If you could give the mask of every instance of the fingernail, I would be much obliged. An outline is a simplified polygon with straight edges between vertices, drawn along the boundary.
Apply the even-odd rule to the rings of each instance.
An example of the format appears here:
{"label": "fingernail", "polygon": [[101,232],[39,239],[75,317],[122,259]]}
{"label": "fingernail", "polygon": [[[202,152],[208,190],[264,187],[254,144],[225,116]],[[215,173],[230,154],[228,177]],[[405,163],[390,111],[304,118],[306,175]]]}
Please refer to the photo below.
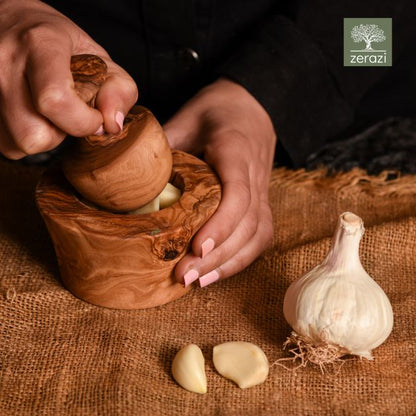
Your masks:
{"label": "fingernail", "polygon": [[124,118],[124,114],[122,112],[118,111],[115,116],[115,120],[120,129],[120,132],[123,128]]}
{"label": "fingernail", "polygon": [[215,270],[212,271],[199,278],[199,282],[201,287],[205,287],[219,280],[219,273]]}
{"label": "fingernail", "polygon": [[199,278],[199,274],[196,270],[192,269],[185,273],[184,278],[184,286],[187,287]]}
{"label": "fingernail", "polygon": [[100,126],[94,134],[95,135],[100,136],[104,135],[105,132],[104,127],[105,126],[101,125]]}
{"label": "fingernail", "polygon": [[203,258],[213,250],[215,246],[215,243],[213,239],[211,238],[207,238],[201,245],[201,257]]}

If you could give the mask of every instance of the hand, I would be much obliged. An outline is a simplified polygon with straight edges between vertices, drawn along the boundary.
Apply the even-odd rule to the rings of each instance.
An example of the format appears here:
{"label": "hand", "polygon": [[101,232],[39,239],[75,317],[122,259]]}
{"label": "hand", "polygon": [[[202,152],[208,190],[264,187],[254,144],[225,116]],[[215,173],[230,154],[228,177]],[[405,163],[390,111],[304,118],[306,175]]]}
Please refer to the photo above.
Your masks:
{"label": "hand", "polygon": [[[123,123],[124,116],[137,100],[137,88],[134,82],[126,72],[112,61],[107,53],[74,23],[54,9],[37,0],[0,0],[0,153],[11,159],[18,159],[28,155],[53,149],[63,140],[66,134],[80,137],[90,135],[104,130],[110,133],[118,133]],[[96,109],[90,108],[76,95],[70,70],[70,58],[73,54],[97,54],[107,63],[109,76],[99,92],[96,101]]]}
{"label": "hand", "polygon": [[164,127],[171,147],[196,154],[203,153],[205,160],[214,168],[222,182],[222,200],[216,212],[194,237],[192,248],[193,253],[186,255],[177,265],[175,269],[176,278],[187,286],[198,278],[202,287],[235,274],[250,264],[269,244],[273,235],[271,210],[268,201],[268,188],[274,153],[276,137],[271,120],[259,102],[240,85],[225,79],[220,79],[202,90],[182,107],[175,116],[166,123]]}

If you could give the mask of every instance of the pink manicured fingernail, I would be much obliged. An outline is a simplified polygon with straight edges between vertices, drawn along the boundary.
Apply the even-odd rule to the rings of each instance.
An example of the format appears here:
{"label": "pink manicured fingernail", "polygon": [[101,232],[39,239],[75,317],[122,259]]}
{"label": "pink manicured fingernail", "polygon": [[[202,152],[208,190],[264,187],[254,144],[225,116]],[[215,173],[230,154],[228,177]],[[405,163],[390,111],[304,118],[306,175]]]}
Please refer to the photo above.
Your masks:
{"label": "pink manicured fingernail", "polygon": [[124,118],[124,114],[119,111],[118,111],[115,116],[115,120],[120,129],[120,132],[123,128]]}
{"label": "pink manicured fingernail", "polygon": [[184,286],[187,287],[199,278],[199,274],[196,270],[192,269],[191,268],[184,276]]}
{"label": "pink manicured fingernail", "polygon": [[100,136],[104,135],[105,132],[104,127],[105,126],[101,125],[100,126],[94,134],[95,135]]}
{"label": "pink manicured fingernail", "polygon": [[205,287],[219,280],[219,275],[217,271],[215,270],[212,271],[199,278],[199,282],[201,287]]}
{"label": "pink manicured fingernail", "polygon": [[201,257],[203,258],[213,250],[215,246],[215,243],[213,239],[211,238],[207,238],[201,245]]}

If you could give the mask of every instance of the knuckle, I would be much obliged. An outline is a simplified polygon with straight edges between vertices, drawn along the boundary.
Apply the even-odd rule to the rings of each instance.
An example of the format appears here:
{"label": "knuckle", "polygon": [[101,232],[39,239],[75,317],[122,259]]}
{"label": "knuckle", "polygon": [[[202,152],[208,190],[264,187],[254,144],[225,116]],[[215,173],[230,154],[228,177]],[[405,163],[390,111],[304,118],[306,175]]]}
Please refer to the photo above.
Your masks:
{"label": "knuckle", "polygon": [[139,95],[139,93],[138,88],[136,84],[133,80],[134,79],[129,78],[126,82],[125,88],[129,95],[129,97],[133,105],[138,99]]}
{"label": "knuckle", "polygon": [[256,232],[258,228],[258,224],[259,220],[256,214],[252,212],[251,212],[246,215],[244,223],[244,233],[246,238],[248,239],[252,237]]}
{"label": "knuckle", "polygon": [[48,24],[44,22],[38,22],[31,25],[21,32],[19,37],[20,43],[25,45],[29,48],[40,46],[54,42],[54,39],[56,39],[56,28],[53,28]]}
{"label": "knuckle", "polygon": [[252,198],[251,191],[248,183],[244,181],[240,181],[235,184],[235,185],[242,201],[247,207],[251,204]]}
{"label": "knuckle", "polygon": [[127,112],[137,101],[139,96],[138,89],[136,83],[129,77],[122,77],[118,78],[117,82],[111,84],[112,90],[116,92],[125,107]]}
{"label": "knuckle", "polygon": [[65,91],[62,87],[56,86],[49,86],[40,92],[35,99],[35,107],[41,114],[46,115],[58,113],[64,109],[67,99],[67,95]]}
{"label": "knuckle", "polygon": [[225,279],[229,277],[229,274],[225,268],[221,265],[215,269],[217,272],[219,276],[219,280],[221,280]]}
{"label": "knuckle", "polygon": [[240,254],[238,253],[235,255],[227,261],[227,263],[220,266],[217,269],[221,278],[221,279],[229,277],[243,270],[250,262],[249,260]]}
{"label": "knuckle", "polygon": [[4,149],[6,150],[1,150],[0,153],[4,155],[3,156],[11,160],[17,160],[21,159],[25,156],[26,156],[25,154],[19,151],[14,151],[10,149]]}
{"label": "knuckle", "polygon": [[238,205],[241,210],[247,210],[251,203],[252,199],[251,190],[248,181],[242,180],[234,180],[227,183],[231,192],[238,198]]}
{"label": "knuckle", "polygon": [[233,259],[234,265],[234,269],[237,273],[238,272],[242,270],[247,266],[248,266],[250,262],[251,261],[239,254],[237,254]]}
{"label": "knuckle", "polygon": [[51,136],[51,133],[45,128],[39,127],[35,129],[27,129],[20,134],[16,142],[18,149],[26,155],[30,155],[38,153],[45,151],[50,150],[52,143],[53,145],[54,140]]}

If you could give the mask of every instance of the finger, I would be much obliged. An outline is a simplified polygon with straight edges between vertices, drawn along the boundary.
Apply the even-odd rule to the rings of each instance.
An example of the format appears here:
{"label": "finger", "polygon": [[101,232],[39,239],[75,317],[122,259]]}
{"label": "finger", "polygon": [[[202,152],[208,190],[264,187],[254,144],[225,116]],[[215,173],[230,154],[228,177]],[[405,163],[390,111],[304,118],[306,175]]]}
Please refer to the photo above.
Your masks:
{"label": "finger", "polygon": [[14,159],[18,159],[27,155],[48,151],[58,146],[64,138],[64,133],[54,126],[34,109],[31,99],[30,92],[24,78],[20,76],[7,79],[12,80],[7,87],[2,86],[2,93],[0,102],[1,112],[1,127],[4,134],[2,137],[2,153],[7,157]]}
{"label": "finger", "polygon": [[223,135],[218,139],[219,144],[214,144],[206,155],[207,162],[214,167],[222,182],[222,197],[220,205],[215,213],[211,218],[201,229],[195,237],[193,243],[193,250],[196,255],[203,257],[216,247],[220,246],[234,231],[245,216],[252,202],[258,204],[258,201],[253,201],[252,189],[250,187],[250,183],[257,178],[250,178],[250,161],[247,160],[247,152],[245,144],[242,139],[235,134],[230,132]]}
{"label": "finger", "polygon": [[236,254],[241,247],[255,235],[257,228],[258,219],[256,215],[257,211],[256,207],[252,207],[235,229],[231,236],[223,243],[202,257],[192,253],[189,254],[181,260],[176,267],[175,272],[178,281],[186,284],[187,277],[186,274],[189,270],[194,270],[198,272],[198,277],[199,277],[218,267]]}
{"label": "finger", "polygon": [[[246,224],[242,223],[233,235],[221,246],[210,253],[206,258],[202,259],[194,255],[189,255],[182,259],[175,269],[175,273],[177,280],[187,286],[198,278],[202,279],[200,284],[207,285],[211,278],[216,277],[216,280],[228,277],[244,268],[259,255],[270,242],[272,235],[272,225],[271,212],[268,203],[262,202],[259,212],[259,217],[255,225],[255,231],[253,235],[244,231]],[[241,259],[241,253],[246,253],[246,247],[250,247],[250,255]],[[234,257],[234,263],[230,262]],[[233,263],[233,269],[229,266]]]}
{"label": "finger", "polygon": [[70,68],[71,48],[67,41],[57,47],[56,41],[46,40],[43,47],[31,48],[27,62],[26,75],[30,89],[34,106],[38,112],[61,130],[73,136],[80,137],[94,134],[103,122],[102,114],[97,110],[90,108],[76,93]]}
{"label": "finger", "polygon": [[14,160],[21,159],[27,155],[23,152],[18,150],[3,122],[0,117],[0,153],[7,158]]}
{"label": "finger", "polygon": [[108,76],[105,82],[100,89],[96,99],[96,106],[102,114],[104,119],[104,130],[110,133],[118,133],[121,129],[123,125],[124,117],[137,101],[138,97],[138,90],[136,85],[132,78],[128,75],[126,71],[111,61],[107,61],[108,69]]}
{"label": "finger", "polygon": [[243,220],[238,226],[235,231],[225,242],[202,259],[194,254],[186,256],[176,267],[175,272],[178,281],[187,285],[197,278],[217,269],[239,253],[247,244],[257,240],[258,248],[257,255],[262,251],[262,241],[268,238],[268,234],[258,234],[258,230],[261,224],[268,224],[270,229],[272,226],[270,210],[268,204],[260,206],[253,206]]}
{"label": "finger", "polygon": [[261,221],[258,228],[255,236],[240,250],[236,254],[223,264],[199,278],[199,283],[201,287],[205,287],[217,281],[227,278],[236,274],[244,269],[248,266],[271,244],[273,235],[272,222],[270,217],[270,221]]}

